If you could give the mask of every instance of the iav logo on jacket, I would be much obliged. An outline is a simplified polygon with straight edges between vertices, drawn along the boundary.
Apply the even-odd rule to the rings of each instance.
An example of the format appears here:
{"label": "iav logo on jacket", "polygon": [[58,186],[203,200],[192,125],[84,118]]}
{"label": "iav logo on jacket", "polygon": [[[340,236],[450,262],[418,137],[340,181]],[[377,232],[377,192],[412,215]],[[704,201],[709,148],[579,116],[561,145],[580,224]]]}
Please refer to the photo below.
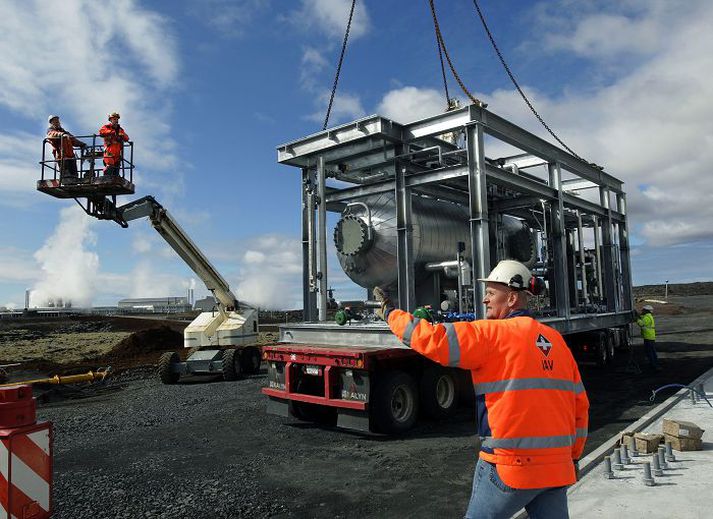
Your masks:
{"label": "iav logo on jacket", "polygon": [[552,347],[552,343],[545,337],[540,333],[536,341],[536,345],[545,356],[548,356],[550,351]]}

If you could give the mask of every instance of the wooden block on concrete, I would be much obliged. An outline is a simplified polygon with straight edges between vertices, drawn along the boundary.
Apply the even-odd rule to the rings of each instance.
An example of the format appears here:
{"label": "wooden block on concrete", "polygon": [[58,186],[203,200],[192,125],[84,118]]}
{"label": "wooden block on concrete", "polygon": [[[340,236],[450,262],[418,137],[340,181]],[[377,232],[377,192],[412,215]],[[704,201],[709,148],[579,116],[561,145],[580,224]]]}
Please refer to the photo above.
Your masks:
{"label": "wooden block on concrete", "polygon": [[664,435],[658,434],[635,433],[634,438],[636,442],[637,451],[644,453],[653,453],[657,452],[658,447],[664,440]]}
{"label": "wooden block on concrete", "polygon": [[702,450],[702,439],[686,438],[669,435],[665,433],[665,441],[670,442],[673,449],[679,451],[691,451]]}
{"label": "wooden block on concrete", "polygon": [[663,421],[663,434],[680,438],[701,439],[704,431],[694,423],[685,421],[665,419]]}

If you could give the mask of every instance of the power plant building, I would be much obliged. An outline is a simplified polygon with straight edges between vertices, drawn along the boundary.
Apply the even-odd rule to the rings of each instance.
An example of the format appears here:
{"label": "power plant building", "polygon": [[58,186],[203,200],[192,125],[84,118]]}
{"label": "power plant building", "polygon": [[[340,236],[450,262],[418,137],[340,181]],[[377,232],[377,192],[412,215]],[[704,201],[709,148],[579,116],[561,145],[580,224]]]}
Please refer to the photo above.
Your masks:
{"label": "power plant building", "polygon": [[135,298],[123,299],[118,302],[118,306],[119,310],[138,311],[158,313],[178,313],[191,311],[192,309],[187,297],[164,297],[160,298]]}

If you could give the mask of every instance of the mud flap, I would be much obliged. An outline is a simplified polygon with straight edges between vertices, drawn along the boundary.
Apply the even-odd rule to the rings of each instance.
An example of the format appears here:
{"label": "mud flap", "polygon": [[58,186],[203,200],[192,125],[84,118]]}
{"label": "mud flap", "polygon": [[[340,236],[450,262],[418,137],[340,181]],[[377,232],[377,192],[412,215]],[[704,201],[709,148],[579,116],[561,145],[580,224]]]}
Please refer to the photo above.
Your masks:
{"label": "mud flap", "polygon": [[290,416],[289,409],[289,405],[288,401],[274,398],[270,397],[268,401],[267,408],[267,413],[287,418]]}
{"label": "mud flap", "polygon": [[369,425],[370,424],[368,412],[349,409],[344,409],[340,408],[338,411],[337,427],[367,432],[371,431]]}

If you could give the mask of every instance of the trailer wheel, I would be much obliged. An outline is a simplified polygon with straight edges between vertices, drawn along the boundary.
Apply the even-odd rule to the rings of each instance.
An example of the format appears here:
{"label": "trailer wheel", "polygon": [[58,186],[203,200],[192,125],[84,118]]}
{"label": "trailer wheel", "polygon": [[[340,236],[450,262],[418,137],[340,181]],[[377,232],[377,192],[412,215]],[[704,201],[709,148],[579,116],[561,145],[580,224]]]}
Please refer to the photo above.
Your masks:
{"label": "trailer wheel", "polygon": [[247,374],[255,374],[259,372],[261,364],[262,358],[259,348],[249,347],[242,350],[242,361],[243,371]]}
{"label": "trailer wheel", "polygon": [[601,368],[606,367],[609,359],[608,350],[608,346],[605,333],[599,333],[596,337],[596,365]]}
{"label": "trailer wheel", "polygon": [[159,359],[157,366],[157,373],[160,379],[163,384],[171,385],[177,383],[181,375],[173,370],[174,365],[180,362],[180,358],[177,352],[164,352]]}
{"label": "trailer wheel", "polygon": [[397,371],[385,374],[376,387],[371,399],[371,411],[375,427],[379,432],[390,434],[398,434],[408,431],[415,423],[417,418],[419,401],[417,387],[413,377],[404,372]]}
{"label": "trailer wheel", "polygon": [[613,364],[616,351],[616,346],[615,342],[616,342],[614,335],[610,330],[606,334],[607,355],[608,357],[607,361],[609,364]]}
{"label": "trailer wheel", "polygon": [[224,380],[229,381],[234,381],[241,377],[242,371],[241,357],[237,349],[226,349],[223,354],[223,364],[222,371]]}
{"label": "trailer wheel", "polygon": [[458,403],[458,388],[455,375],[452,370],[445,369],[439,366],[435,366],[426,368],[422,375],[420,383],[420,401],[422,409],[425,415],[433,419],[441,419],[453,414],[457,407]]}

